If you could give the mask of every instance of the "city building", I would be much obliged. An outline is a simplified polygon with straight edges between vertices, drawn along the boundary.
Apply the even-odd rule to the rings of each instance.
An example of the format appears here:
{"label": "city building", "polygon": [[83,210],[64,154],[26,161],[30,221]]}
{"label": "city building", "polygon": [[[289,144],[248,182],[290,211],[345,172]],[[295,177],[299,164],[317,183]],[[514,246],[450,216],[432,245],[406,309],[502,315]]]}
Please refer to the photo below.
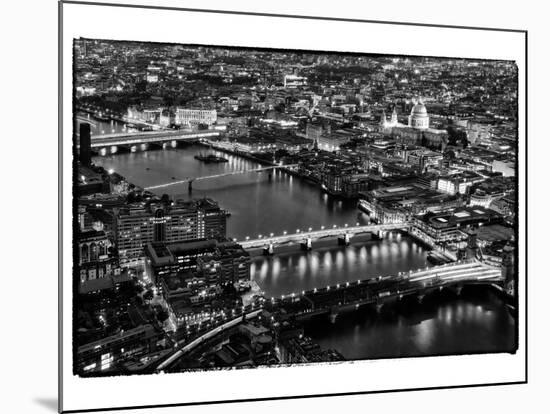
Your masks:
{"label": "city building", "polygon": [[110,189],[109,182],[105,178],[103,174],[98,172],[92,167],[79,163],[77,173],[77,196],[80,197],[97,194],[98,193],[109,193]]}
{"label": "city building", "polygon": [[86,166],[90,166],[91,162],[91,135],[90,124],[84,122],[79,124],[79,160],[82,165]]}
{"label": "city building", "polygon": [[187,202],[176,202],[169,206],[162,204],[152,204],[148,205],[140,204],[115,209],[115,225],[116,245],[122,265],[138,262],[144,257],[144,247],[147,243],[164,242],[170,243],[211,238],[222,240],[226,235],[226,212],[220,208],[214,201],[206,199]]}
{"label": "city building", "polygon": [[200,275],[205,278],[207,283],[215,283],[219,285],[230,283],[232,284],[237,282],[250,280],[250,267],[251,263],[250,254],[238,244],[233,242],[227,242],[225,243],[218,243],[215,250],[211,253],[198,257],[197,262],[197,270]]}
{"label": "city building", "polygon": [[390,119],[387,120],[385,110],[380,118],[379,130],[384,133],[389,135],[394,138],[400,143],[411,145],[420,145],[426,147],[443,151],[446,148],[448,140],[448,134],[446,130],[440,129],[430,128],[430,118],[424,103],[420,100],[414,104],[408,117],[408,124],[403,124],[399,122],[395,105]]}
{"label": "city building", "polygon": [[217,245],[217,240],[188,240],[190,241],[173,242],[169,243],[165,242],[148,242],[145,247],[146,263],[149,268],[154,283],[159,283],[164,276],[179,273],[184,273],[195,272],[197,268],[197,261],[199,257],[215,252]]}
{"label": "city building", "polygon": [[406,159],[406,162],[417,169],[421,172],[424,172],[431,168],[436,168],[440,165],[443,160],[443,154],[439,152],[432,151],[425,149],[417,149],[409,152]]}
{"label": "city building", "polygon": [[457,208],[453,210],[439,213],[427,213],[423,215],[413,217],[413,223],[417,229],[421,231],[436,243],[453,241],[466,240],[467,236],[462,230],[470,228],[476,228],[483,225],[496,223],[500,223],[504,220],[501,215],[492,210],[477,206],[475,207],[465,207]]}
{"label": "city building", "polygon": [[421,130],[425,130],[429,128],[429,124],[430,120],[425,105],[420,101],[414,105],[408,118],[408,126],[417,129]]}
{"label": "city building", "polygon": [[76,370],[81,374],[96,372],[102,372],[116,369],[119,362],[127,358],[134,357],[138,357],[156,350],[159,346],[164,337],[163,332],[158,330],[151,324],[147,324],[125,331],[120,331],[120,333],[80,346],[76,351]]}
{"label": "city building", "polygon": [[104,231],[90,230],[79,232],[77,237],[78,249],[78,263],[80,270],[80,277],[81,283],[98,278],[102,278],[112,273],[111,269],[114,259],[110,251],[111,247],[111,243],[107,237]]}
{"label": "city building", "polygon": [[177,107],[175,113],[175,124],[185,126],[192,127],[190,126],[206,125],[210,126],[216,123],[217,117],[217,110],[195,109],[189,109]]}
{"label": "city building", "polygon": [[422,214],[429,212],[439,212],[455,208],[463,205],[464,203],[460,198],[439,192],[433,189],[422,186],[417,183],[412,183],[378,188],[368,192],[360,193],[359,208],[369,214],[372,219],[379,223],[400,223],[408,221],[415,215]]}
{"label": "city building", "polygon": [[483,182],[484,178],[478,174],[471,172],[465,172],[461,173],[455,174],[440,177],[437,185],[437,189],[443,192],[450,194],[467,194],[470,187],[477,183]]}
{"label": "city building", "polygon": [[148,243],[145,249],[148,265],[154,281],[158,283],[165,275],[184,274],[193,274],[193,278],[201,278],[210,285],[215,284],[221,285],[250,279],[250,255],[239,244],[230,241],[224,242],[219,242],[215,240],[199,240],[174,243]]}
{"label": "city building", "polygon": [[127,111],[127,118],[131,121],[138,121],[150,123],[157,123],[163,110],[162,108],[139,108],[131,106]]}
{"label": "city building", "polygon": [[283,80],[283,84],[285,88],[295,88],[305,86],[307,85],[307,79],[308,78],[291,74],[289,74],[284,76]]}

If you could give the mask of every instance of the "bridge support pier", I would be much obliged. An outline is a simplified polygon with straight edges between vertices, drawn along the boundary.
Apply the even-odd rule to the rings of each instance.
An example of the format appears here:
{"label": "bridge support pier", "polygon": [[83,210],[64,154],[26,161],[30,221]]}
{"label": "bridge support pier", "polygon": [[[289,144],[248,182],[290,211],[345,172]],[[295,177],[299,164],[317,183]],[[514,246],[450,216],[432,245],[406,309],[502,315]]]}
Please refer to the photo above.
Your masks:
{"label": "bridge support pier", "polygon": [[168,144],[167,142],[163,142],[162,144],[162,148],[163,150],[168,148]]}
{"label": "bridge support pier", "polygon": [[338,237],[338,243],[339,245],[343,245],[348,246],[350,243],[350,237],[348,233],[346,233],[342,236]]}
{"label": "bridge support pier", "polygon": [[116,154],[118,151],[118,147],[116,146],[111,146],[110,149],[110,154]]}
{"label": "bridge support pier", "polygon": [[264,247],[263,252],[264,255],[269,255],[269,256],[274,254],[274,250],[273,243],[270,243]]}
{"label": "bridge support pier", "polygon": [[463,289],[463,286],[461,285],[457,285],[459,286],[455,286],[452,288],[454,292],[457,296],[460,296]]}
{"label": "bridge support pier", "polygon": [[137,151],[137,147],[136,145],[132,145],[130,148],[130,152],[134,153],[135,152]]}
{"label": "bridge support pier", "polygon": [[302,250],[309,251],[312,249],[312,239],[309,237],[308,236],[301,244],[301,246]]}
{"label": "bridge support pier", "polygon": [[107,154],[107,148],[100,148],[99,153],[100,156],[106,156]]}
{"label": "bridge support pier", "polygon": [[418,296],[417,294],[417,298],[420,305],[421,304],[424,302],[425,294],[420,294]]}
{"label": "bridge support pier", "polygon": [[335,323],[338,315],[338,311],[336,307],[332,307],[329,316],[330,321],[333,325]]}
{"label": "bridge support pier", "polygon": [[146,143],[142,143],[140,146],[140,150],[142,151],[146,151],[148,148],[148,144]]}
{"label": "bridge support pier", "polygon": [[177,142],[176,140],[172,140],[171,142],[171,146],[172,148],[176,148],[177,146]]}

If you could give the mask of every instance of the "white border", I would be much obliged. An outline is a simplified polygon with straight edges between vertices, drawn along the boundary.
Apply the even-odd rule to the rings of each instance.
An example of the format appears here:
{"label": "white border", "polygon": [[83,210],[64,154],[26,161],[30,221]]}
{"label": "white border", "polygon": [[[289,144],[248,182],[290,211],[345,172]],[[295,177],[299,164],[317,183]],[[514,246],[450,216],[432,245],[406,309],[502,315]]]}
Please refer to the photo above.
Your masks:
{"label": "white border", "polygon": [[[519,70],[519,153],[525,157],[525,77],[524,34],[517,33],[378,24],[233,15],[70,4],[63,4],[63,157],[63,287],[63,366],[62,409],[68,410],[242,399],[355,392],[396,389],[523,381],[525,372],[525,344],[524,327],[525,291],[524,287],[525,251],[524,233],[520,235],[520,348],[515,355],[504,354],[369,361],[330,365],[191,373],[164,375],[81,379],[72,375],[71,277],[72,273],[71,160],[72,38],[82,37],[127,40],[317,50],[329,50],[374,53],[482,58],[515,60]],[[525,200],[525,163],[520,159],[520,200]]]}

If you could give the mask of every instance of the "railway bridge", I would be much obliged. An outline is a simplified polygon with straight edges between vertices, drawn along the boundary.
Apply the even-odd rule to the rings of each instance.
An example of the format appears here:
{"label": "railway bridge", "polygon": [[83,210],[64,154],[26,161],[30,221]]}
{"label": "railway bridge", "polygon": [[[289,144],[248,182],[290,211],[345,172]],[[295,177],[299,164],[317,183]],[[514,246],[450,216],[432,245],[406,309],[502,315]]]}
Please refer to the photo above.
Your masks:
{"label": "railway bridge", "polygon": [[334,321],[339,313],[347,310],[356,309],[364,305],[374,305],[378,311],[384,304],[399,301],[406,297],[414,297],[421,302],[427,294],[447,288],[459,293],[465,285],[493,285],[501,290],[504,279],[501,269],[474,260],[454,262],[450,264],[400,273],[396,275],[384,276],[318,288],[298,293],[294,292],[277,298],[272,298],[266,302],[266,309],[279,310],[284,309],[287,314],[292,314],[298,319],[306,319],[316,315],[327,314]]}

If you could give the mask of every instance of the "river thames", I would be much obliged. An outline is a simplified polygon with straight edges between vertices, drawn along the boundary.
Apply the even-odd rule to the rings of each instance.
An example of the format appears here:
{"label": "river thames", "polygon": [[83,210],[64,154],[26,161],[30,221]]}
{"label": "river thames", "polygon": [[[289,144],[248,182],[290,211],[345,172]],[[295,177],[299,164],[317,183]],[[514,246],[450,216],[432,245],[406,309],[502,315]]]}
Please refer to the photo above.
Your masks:
{"label": "river thames", "polygon": [[[515,349],[515,323],[506,306],[496,295],[485,289],[465,291],[461,296],[443,295],[428,300],[425,304],[391,309],[378,314],[367,309],[340,315],[333,324],[322,318],[305,323],[305,332],[324,348],[335,348],[349,359],[355,359],[485,352],[506,352]],[[181,198],[211,197],[232,215],[227,219],[227,235],[238,240],[251,237],[331,226],[366,224],[370,218],[356,208],[356,202],[335,199],[323,193],[314,185],[280,171],[270,176],[265,172],[252,172],[194,182],[191,195],[185,183],[162,188],[157,191]],[[257,282],[267,297],[291,293],[343,282],[369,278],[427,266],[426,256],[427,250],[408,236],[400,233],[390,233],[386,238],[355,243],[348,247],[338,246],[324,246],[309,252],[295,251],[278,254],[273,257],[254,257],[251,268],[251,278]],[[259,168],[261,164],[238,156],[218,153],[196,144],[183,148],[119,154],[112,156],[93,158],[96,164],[115,171],[126,177],[128,181],[142,187],[152,186],[190,177],[208,176],[233,171]],[[215,153],[229,159],[226,163],[206,164],[193,158],[199,153]]]}

